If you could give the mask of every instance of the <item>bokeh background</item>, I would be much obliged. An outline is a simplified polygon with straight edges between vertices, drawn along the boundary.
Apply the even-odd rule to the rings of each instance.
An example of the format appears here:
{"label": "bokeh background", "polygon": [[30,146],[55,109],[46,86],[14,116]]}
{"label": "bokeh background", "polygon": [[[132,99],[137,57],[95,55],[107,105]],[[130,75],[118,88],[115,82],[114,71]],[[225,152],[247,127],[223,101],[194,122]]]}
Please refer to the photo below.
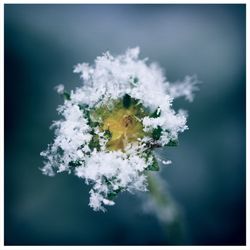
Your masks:
{"label": "bokeh background", "polygon": [[55,85],[62,83],[70,90],[79,84],[79,76],[72,73],[73,66],[79,62],[93,62],[95,57],[108,50],[114,54],[123,53],[128,47],[141,46],[142,57],[149,57],[151,61],[157,61],[165,70],[168,80],[172,82],[183,79],[185,75],[197,74],[202,83],[193,103],[177,100],[174,105],[176,109],[183,107],[189,111],[188,130],[180,136],[180,146],[164,150],[165,156],[173,162],[172,166],[162,168],[162,175],[168,184],[168,189],[181,209],[185,237],[174,244],[195,245],[245,245],[246,200],[245,101],[246,80],[245,49],[245,5],[40,5],[20,5],[6,4],[5,9],[4,41],[5,55],[5,201],[5,245],[158,245],[171,244],[171,238],[163,229],[161,224],[153,215],[143,214],[139,197],[124,193],[119,196],[115,206],[109,208],[107,213],[95,213],[88,206],[88,187],[79,179],[72,175],[61,174],[52,178],[42,175],[39,169],[42,165],[42,159],[39,154],[53,140],[53,132],[48,128],[53,120],[59,119],[55,108],[63,102],[53,89]]}

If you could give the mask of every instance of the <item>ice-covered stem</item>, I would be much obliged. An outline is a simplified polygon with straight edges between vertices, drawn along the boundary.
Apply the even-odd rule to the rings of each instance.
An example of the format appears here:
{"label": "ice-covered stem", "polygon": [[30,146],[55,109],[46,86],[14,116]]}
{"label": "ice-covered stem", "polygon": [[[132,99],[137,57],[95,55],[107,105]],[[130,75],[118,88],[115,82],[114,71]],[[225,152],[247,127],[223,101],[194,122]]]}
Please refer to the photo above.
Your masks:
{"label": "ice-covered stem", "polygon": [[148,181],[148,185],[149,195],[148,199],[145,204],[144,210],[147,212],[155,215],[163,227],[164,232],[165,231],[168,244],[181,244],[185,241],[184,232],[184,228],[182,216],[180,210],[176,204],[167,190],[162,179],[160,178],[159,174],[150,172],[147,175]]}

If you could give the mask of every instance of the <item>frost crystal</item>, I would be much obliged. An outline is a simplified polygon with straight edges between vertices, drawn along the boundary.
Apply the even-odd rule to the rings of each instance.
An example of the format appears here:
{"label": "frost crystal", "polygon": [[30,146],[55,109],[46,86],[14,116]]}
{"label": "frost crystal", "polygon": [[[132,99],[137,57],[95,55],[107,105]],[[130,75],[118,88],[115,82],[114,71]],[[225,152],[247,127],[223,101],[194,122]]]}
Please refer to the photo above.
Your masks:
{"label": "frost crystal", "polygon": [[[84,83],[68,94],[62,85],[57,86],[57,91],[65,97],[64,105],[59,106],[58,111],[63,118],[53,123],[51,127],[55,129],[55,137],[53,143],[49,145],[47,150],[41,153],[45,160],[42,170],[44,174],[51,176],[59,172],[73,173],[84,180],[87,185],[91,185],[89,205],[96,211],[100,210],[105,211],[104,205],[114,205],[114,199],[119,192],[126,191],[132,192],[137,191],[147,191],[147,172],[160,170],[153,149],[157,147],[177,145],[178,134],[188,128],[186,124],[186,113],[182,111],[175,112],[172,108],[172,101],[176,98],[182,96],[191,101],[198,82],[196,77],[186,77],[183,82],[172,84],[166,80],[160,67],[155,64],[148,64],[146,59],[139,59],[139,48],[127,49],[125,54],[114,57],[108,52],[97,58],[92,66],[86,63],[75,65],[74,73],[79,73]],[[170,160],[163,163],[169,164]]]}

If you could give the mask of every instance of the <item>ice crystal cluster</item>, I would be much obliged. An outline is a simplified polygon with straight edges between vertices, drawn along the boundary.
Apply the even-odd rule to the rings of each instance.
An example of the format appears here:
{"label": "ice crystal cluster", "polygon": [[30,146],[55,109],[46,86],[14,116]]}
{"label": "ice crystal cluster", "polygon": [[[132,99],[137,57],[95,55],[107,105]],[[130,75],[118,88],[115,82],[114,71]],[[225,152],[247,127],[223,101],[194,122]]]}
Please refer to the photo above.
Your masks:
{"label": "ice crystal cluster", "polygon": [[115,198],[119,192],[128,191],[132,193],[136,191],[147,191],[147,171],[158,171],[159,167],[154,152],[154,148],[176,145],[179,134],[188,128],[186,124],[186,111],[173,111],[172,104],[174,98],[184,96],[187,100],[192,101],[193,93],[196,88],[197,80],[195,76],[187,76],[183,81],[172,84],[167,81],[160,67],[154,63],[149,64],[146,59],[139,59],[139,48],[127,49],[125,54],[114,57],[108,52],[97,58],[92,66],[84,62],[75,66],[74,72],[79,73],[83,84],[70,92],[66,92],[63,85],[57,86],[57,91],[64,96],[64,104],[58,107],[58,111],[62,119],[54,122],[51,127],[55,130],[55,137],[53,143],[48,145],[47,150],[41,153],[45,160],[42,170],[44,174],[52,176],[56,173],[63,172],[73,173],[84,181],[87,185],[91,185],[89,205],[96,211],[100,210],[105,211],[104,205],[113,205]]}

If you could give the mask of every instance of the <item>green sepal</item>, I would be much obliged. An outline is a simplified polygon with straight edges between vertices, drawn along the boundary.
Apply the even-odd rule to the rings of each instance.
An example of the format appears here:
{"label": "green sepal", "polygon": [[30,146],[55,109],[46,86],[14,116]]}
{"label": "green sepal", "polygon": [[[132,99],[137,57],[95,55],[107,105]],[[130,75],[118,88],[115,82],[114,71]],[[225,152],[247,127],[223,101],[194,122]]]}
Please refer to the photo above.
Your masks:
{"label": "green sepal", "polygon": [[127,109],[130,107],[131,103],[131,96],[127,94],[125,94],[123,98],[123,104],[124,108],[128,108]]}
{"label": "green sepal", "polygon": [[159,171],[160,167],[159,169],[159,165],[157,161],[157,160],[153,154],[151,154],[151,155],[153,159],[152,160],[152,164],[146,168],[148,169],[146,170],[155,171]]}
{"label": "green sepal", "polygon": [[179,145],[179,141],[177,139],[175,140],[170,140],[166,146],[178,146]]}
{"label": "green sepal", "polygon": [[[117,188],[119,189],[113,190],[112,191],[110,189],[109,191],[107,194],[107,199],[112,200],[113,200],[117,197],[118,193],[119,193],[125,189],[121,187]],[[108,185],[109,189],[113,188],[112,187],[112,180],[113,180],[117,177],[111,177],[113,178],[109,179],[108,178],[104,176],[103,178],[104,182]]]}
{"label": "green sepal", "polygon": [[99,136],[95,134],[93,134],[91,141],[89,143],[89,147],[91,150],[96,149],[98,151],[100,151]]}
{"label": "green sepal", "polygon": [[109,140],[110,138],[111,140],[112,134],[110,131],[111,130],[105,130],[104,133],[104,137]]}
{"label": "green sepal", "polygon": [[63,96],[65,100],[70,100],[70,94],[68,92],[64,91],[65,92],[61,95]]}
{"label": "green sepal", "polygon": [[159,108],[157,108],[151,115],[150,113],[150,118],[156,118],[160,117],[161,113],[161,110],[158,111]]}
{"label": "green sepal", "polygon": [[70,161],[69,164],[69,166],[74,167],[81,166],[82,164],[82,162],[78,161]]}
{"label": "green sepal", "polygon": [[86,109],[87,111],[88,105],[84,104],[79,104],[78,106],[80,110],[84,111],[84,113]]}
{"label": "green sepal", "polygon": [[156,129],[153,129],[152,134],[152,138],[155,140],[159,140],[160,137],[163,130],[160,126],[159,127],[158,125]]}
{"label": "green sepal", "polygon": [[82,106],[82,109],[84,113],[86,118],[87,118],[88,122],[88,125],[92,128],[96,127],[100,124],[96,121],[93,121],[91,118],[91,112],[87,107],[86,105],[86,107]]}
{"label": "green sepal", "polygon": [[108,193],[107,195],[107,199],[112,200],[114,200],[117,196],[123,189],[122,188],[118,188],[118,189]]}

